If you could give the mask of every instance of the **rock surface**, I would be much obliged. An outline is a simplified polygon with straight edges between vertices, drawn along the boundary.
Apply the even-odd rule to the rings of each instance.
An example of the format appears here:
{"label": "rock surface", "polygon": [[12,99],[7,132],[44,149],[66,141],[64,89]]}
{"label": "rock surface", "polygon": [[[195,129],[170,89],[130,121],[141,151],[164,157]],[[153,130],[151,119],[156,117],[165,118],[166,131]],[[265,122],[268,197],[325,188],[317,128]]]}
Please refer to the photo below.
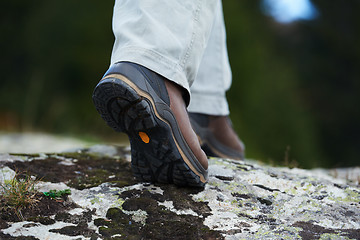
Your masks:
{"label": "rock surface", "polygon": [[0,179],[2,183],[15,175],[15,171],[25,172],[42,180],[37,183],[38,191],[45,192],[55,189],[60,190],[71,189],[71,195],[51,212],[41,212],[45,209],[38,209],[40,216],[25,215],[24,219],[12,220],[2,212],[0,222],[0,239],[360,239],[360,187],[358,182],[332,177],[329,171],[293,169],[267,166],[254,161],[236,161],[224,159],[210,159],[209,169],[210,175],[209,181],[204,189],[182,188],[170,185],[139,183],[132,177],[129,159],[129,149],[123,147],[105,146],[95,146],[72,152],[63,153],[19,154],[0,154]]}

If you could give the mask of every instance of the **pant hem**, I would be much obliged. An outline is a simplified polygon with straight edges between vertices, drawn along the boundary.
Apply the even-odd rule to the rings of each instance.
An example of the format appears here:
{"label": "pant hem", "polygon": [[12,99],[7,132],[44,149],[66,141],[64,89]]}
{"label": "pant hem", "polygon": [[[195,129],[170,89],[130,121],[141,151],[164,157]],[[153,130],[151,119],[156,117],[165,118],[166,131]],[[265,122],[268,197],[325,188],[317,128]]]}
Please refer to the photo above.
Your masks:
{"label": "pant hem", "polygon": [[192,93],[189,108],[188,106],[188,111],[194,113],[200,113],[210,115],[225,116],[229,115],[229,108],[228,103],[225,96],[210,95],[206,95],[202,94]]}

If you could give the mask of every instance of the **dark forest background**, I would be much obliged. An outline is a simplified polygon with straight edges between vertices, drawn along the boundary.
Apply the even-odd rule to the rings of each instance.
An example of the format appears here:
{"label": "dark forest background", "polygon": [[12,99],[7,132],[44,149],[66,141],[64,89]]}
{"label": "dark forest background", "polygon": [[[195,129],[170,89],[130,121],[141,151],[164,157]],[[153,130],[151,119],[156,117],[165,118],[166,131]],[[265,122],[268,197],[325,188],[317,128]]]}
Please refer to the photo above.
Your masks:
{"label": "dark forest background", "polygon": [[[247,147],[247,157],[280,164],[298,164],[302,167],[339,167],[360,165],[360,44],[360,0],[312,0],[319,13],[318,17],[311,21],[298,21],[288,24],[278,23],[271,17],[263,13],[260,0],[223,0],[228,39],[228,50],[233,73],[233,85],[228,95],[234,126]],[[1,51],[0,74],[0,131],[13,132],[42,131],[77,136],[95,138],[99,141],[123,141],[124,137],[114,132],[103,123],[92,105],[91,95],[94,87],[108,67],[113,41],[111,26],[113,1],[81,0],[76,1],[64,0],[47,1],[43,0],[26,1],[22,0],[1,1],[0,46]]]}

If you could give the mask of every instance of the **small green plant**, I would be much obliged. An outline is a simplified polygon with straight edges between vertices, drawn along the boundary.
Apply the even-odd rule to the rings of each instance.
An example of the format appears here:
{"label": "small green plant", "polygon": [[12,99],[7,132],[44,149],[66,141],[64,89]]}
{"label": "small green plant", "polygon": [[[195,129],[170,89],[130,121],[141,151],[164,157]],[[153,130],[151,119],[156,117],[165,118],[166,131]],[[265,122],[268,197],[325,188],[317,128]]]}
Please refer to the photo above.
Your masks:
{"label": "small green plant", "polygon": [[54,199],[61,199],[66,196],[71,194],[71,190],[69,189],[65,189],[63,190],[51,190],[48,192],[44,192],[42,193],[46,196],[48,196]]}
{"label": "small green plant", "polygon": [[38,201],[36,197],[37,191],[35,186],[38,181],[30,176],[22,174],[16,173],[14,177],[10,180],[5,180],[4,183],[0,183],[0,209],[7,209],[9,208],[15,210],[15,212],[20,219],[24,219],[22,215],[21,210],[27,207],[32,206]]}

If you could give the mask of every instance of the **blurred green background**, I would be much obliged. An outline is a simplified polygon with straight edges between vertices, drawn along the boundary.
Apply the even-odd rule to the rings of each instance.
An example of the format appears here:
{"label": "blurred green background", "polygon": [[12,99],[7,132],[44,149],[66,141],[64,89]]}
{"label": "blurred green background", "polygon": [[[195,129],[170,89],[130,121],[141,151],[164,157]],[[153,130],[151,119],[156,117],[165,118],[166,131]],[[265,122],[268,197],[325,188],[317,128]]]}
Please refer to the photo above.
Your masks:
{"label": "blurred green background", "polygon": [[[312,1],[318,12],[318,17],[310,21],[298,21],[286,24],[277,22],[274,18],[264,13],[264,4],[259,0],[223,0],[228,39],[228,50],[233,73],[233,85],[228,94],[233,124],[247,146],[247,157],[278,164],[297,164],[302,167],[339,167],[360,165],[360,107],[360,14],[360,1],[316,0]],[[29,1],[14,0],[0,2],[2,8],[0,31],[1,60],[0,117],[0,131],[15,132],[42,131],[107,141],[124,141],[124,136],[114,132],[100,119],[92,104],[91,95],[94,87],[108,67],[114,38],[111,29],[113,1],[77,0]]]}

